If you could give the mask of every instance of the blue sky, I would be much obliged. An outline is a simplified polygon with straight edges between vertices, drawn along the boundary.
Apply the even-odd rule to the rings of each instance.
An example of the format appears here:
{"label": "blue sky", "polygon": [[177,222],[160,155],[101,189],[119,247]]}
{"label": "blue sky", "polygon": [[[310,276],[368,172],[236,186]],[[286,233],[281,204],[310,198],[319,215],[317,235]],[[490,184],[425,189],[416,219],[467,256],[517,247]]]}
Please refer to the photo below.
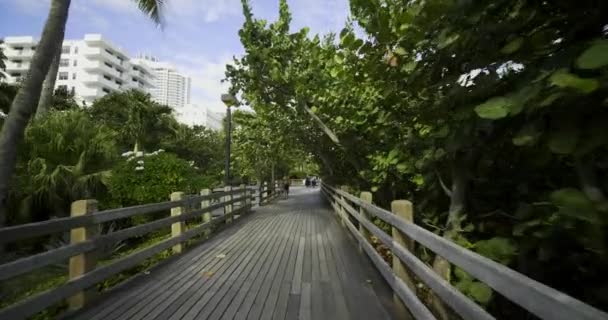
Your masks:
{"label": "blue sky", "polygon": [[[124,49],[133,56],[140,52],[150,53],[165,61],[171,62],[181,71],[192,77],[192,102],[218,112],[224,109],[219,97],[228,87],[220,82],[224,75],[225,64],[231,61],[233,56],[242,54],[243,50],[238,37],[238,31],[243,22],[240,0],[166,0],[165,28],[161,30],[139,11],[133,1],[125,0],[73,0],[66,31],[66,39],[81,39],[86,33],[101,33],[115,45]],[[343,27],[349,12],[347,0],[287,0],[293,16],[292,29],[308,26],[312,33],[339,32]],[[50,0],[0,0],[0,38],[7,36],[30,35],[39,37],[48,11]],[[250,0],[254,13],[258,17],[273,21],[277,17],[279,0]]]}

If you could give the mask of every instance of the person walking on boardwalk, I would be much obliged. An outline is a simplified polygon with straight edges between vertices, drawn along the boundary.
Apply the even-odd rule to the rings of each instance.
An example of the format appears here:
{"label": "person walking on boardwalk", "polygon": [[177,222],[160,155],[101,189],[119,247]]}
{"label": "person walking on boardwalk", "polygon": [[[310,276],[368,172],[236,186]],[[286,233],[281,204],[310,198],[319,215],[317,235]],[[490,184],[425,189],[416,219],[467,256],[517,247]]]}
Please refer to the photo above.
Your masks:
{"label": "person walking on boardwalk", "polygon": [[285,199],[287,199],[289,195],[289,191],[290,183],[288,179],[285,179],[284,182],[284,186],[283,184]]}
{"label": "person walking on boardwalk", "polygon": [[311,186],[311,181],[310,177],[307,176],[305,181],[305,185],[307,188]]}

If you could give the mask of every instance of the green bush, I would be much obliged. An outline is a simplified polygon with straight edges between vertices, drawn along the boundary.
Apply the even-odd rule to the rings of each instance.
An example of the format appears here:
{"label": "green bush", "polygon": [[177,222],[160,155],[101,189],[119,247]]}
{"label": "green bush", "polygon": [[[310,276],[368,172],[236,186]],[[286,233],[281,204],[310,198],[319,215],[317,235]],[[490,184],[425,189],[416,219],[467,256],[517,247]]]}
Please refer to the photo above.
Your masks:
{"label": "green bush", "polygon": [[188,193],[194,193],[204,187],[208,187],[206,179],[200,175],[197,169],[193,167],[191,163],[170,153],[156,152],[148,155],[138,157],[132,156],[115,167],[109,180],[108,186],[110,197],[108,203],[113,206],[119,207],[167,201],[172,192],[181,191]]}

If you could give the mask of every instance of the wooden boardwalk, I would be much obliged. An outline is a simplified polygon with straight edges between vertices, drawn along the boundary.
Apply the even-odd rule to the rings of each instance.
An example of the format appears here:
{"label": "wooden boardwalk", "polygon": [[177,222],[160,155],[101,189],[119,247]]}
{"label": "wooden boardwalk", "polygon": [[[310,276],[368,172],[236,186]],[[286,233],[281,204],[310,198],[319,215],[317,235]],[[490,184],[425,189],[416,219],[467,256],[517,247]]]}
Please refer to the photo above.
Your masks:
{"label": "wooden boardwalk", "polygon": [[198,246],[111,292],[90,307],[72,315],[72,319],[100,320],[123,319],[351,319],[392,319],[392,292],[366,256],[358,252],[357,244],[339,224],[317,189],[293,188],[290,199],[256,209],[255,213],[237,222],[208,241]]}

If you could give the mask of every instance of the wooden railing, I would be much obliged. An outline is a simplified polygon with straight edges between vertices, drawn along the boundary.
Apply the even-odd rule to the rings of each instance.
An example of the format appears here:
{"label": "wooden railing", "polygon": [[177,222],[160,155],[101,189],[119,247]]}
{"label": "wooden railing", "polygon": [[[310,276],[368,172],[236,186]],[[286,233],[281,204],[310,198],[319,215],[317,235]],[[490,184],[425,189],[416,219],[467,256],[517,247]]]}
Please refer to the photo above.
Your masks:
{"label": "wooden railing", "polygon": [[[70,231],[70,244],[44,252],[25,257],[0,265],[0,281],[10,279],[55,263],[69,260],[69,280],[64,284],[57,287],[34,295],[0,310],[0,319],[21,319],[32,315],[64,299],[68,299],[69,309],[74,310],[80,308],[90,300],[95,290],[90,288],[110,277],[141,263],[146,259],[171,248],[174,253],[182,252],[185,241],[209,232],[212,227],[222,223],[231,223],[237,214],[241,215],[250,212],[253,200],[260,206],[278,196],[264,184],[260,188],[243,186],[201,190],[200,195],[186,195],[180,191],[170,194],[170,201],[102,211],[97,212],[97,202],[93,200],[81,200],[73,203],[70,217],[61,218],[3,228],[0,229],[0,245],[37,237]],[[95,251],[130,238],[137,237],[171,226],[171,237],[139,250],[102,266],[97,265]],[[164,211],[171,209],[170,216],[105,234],[96,234],[100,224],[122,219]],[[224,208],[221,214],[212,217],[212,210]],[[186,220],[194,223],[187,229]]]}
{"label": "wooden railing", "polygon": [[[436,319],[433,315],[417,296],[411,274],[415,274],[424,283],[446,304],[464,319],[494,319],[494,317],[439,276],[413,253],[414,241],[448,260],[508,299],[542,319],[587,320],[608,319],[608,314],[554,289],[540,283],[489,259],[477,254],[414,224],[412,203],[405,200],[392,201],[391,211],[373,206],[370,192],[362,192],[361,197],[354,196],[340,189],[324,184],[322,190],[329,200],[343,225],[347,227],[359,242],[360,248],[366,252],[394,292],[395,298],[407,308],[416,319]],[[369,238],[373,234],[392,251],[393,258],[392,269],[382,258],[370,243]],[[392,226],[392,235],[388,235],[371,221],[369,217],[376,217]],[[354,225],[352,221],[357,222],[359,229]]]}

